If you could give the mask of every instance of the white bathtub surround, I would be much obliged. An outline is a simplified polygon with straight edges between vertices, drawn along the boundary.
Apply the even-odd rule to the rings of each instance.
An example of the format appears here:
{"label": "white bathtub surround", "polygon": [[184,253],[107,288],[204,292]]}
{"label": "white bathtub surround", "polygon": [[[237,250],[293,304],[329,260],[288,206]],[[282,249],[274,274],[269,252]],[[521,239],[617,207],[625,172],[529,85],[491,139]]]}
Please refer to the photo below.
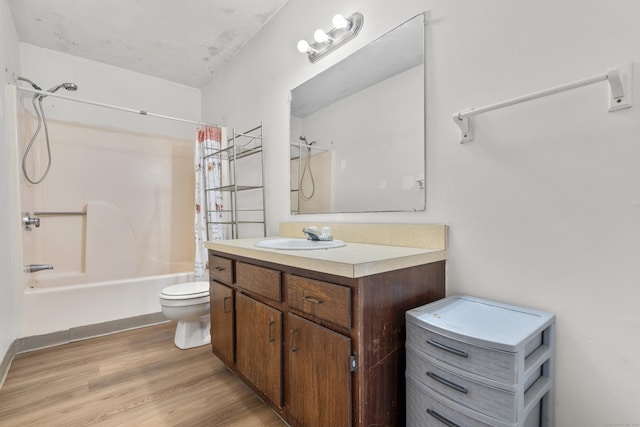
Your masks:
{"label": "white bathtub surround", "polygon": [[[74,328],[160,313],[161,309],[157,296],[164,287],[193,280],[193,191],[183,191],[193,186],[193,143],[188,140],[154,134],[147,134],[58,120],[69,117],[99,120],[103,112],[95,110],[95,118],[78,104],[51,98],[52,112],[49,116],[49,130],[52,143],[55,147],[52,169],[46,181],[36,186],[21,185],[21,210],[32,212],[80,211],[85,215],[42,215],[40,228],[30,232],[21,230],[22,248],[20,265],[42,263],[52,264],[55,269],[36,273],[22,273],[25,289],[21,297],[19,338],[37,336],[68,331]],[[21,108],[14,114],[19,118],[17,143],[19,153],[33,123],[32,118]],[[79,83],[79,91],[88,99],[93,88]],[[55,62],[60,54],[53,54],[42,62]],[[162,131],[164,127],[158,126],[152,129]],[[28,49],[26,57],[35,52]]]}

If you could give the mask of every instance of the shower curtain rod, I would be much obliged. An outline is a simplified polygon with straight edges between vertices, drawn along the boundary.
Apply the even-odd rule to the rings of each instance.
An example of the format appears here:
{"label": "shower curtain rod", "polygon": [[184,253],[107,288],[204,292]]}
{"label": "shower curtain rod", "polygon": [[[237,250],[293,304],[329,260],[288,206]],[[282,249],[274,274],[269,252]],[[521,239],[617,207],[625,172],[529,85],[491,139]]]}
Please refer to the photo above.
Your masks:
{"label": "shower curtain rod", "polygon": [[157,114],[142,110],[138,110],[119,106],[102,103],[88,100],[45,91],[33,89],[28,87],[23,87],[15,85],[17,89],[22,91],[54,97],[102,107],[148,116],[191,124],[202,125],[200,126],[223,127],[219,125],[184,119],[163,115]]}
{"label": "shower curtain rod", "polygon": [[295,148],[299,148],[300,149],[305,148],[313,150],[324,151],[329,151],[329,149],[327,148],[317,146],[305,145],[298,143],[290,143],[290,146]]}

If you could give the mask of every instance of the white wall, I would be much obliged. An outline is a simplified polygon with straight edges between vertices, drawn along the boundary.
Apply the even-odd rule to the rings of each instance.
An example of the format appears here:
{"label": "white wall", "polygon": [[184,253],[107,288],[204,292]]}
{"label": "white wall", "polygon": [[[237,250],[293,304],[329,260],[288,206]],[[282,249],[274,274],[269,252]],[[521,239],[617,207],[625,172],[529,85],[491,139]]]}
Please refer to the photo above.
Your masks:
{"label": "white wall", "polygon": [[[43,48],[26,43],[20,43],[20,58],[23,76],[33,81],[45,90],[63,82],[70,82],[78,84],[78,91],[70,92],[60,89],[57,93],[63,95],[87,100],[191,120],[200,120],[200,89],[168,81],[94,61]],[[85,124],[123,129],[141,133],[159,134],[172,137],[193,139],[195,134],[195,126],[167,120],[125,112],[49,97],[43,103],[48,118],[57,119]],[[27,92],[23,99],[23,104],[31,109],[31,97]],[[30,87],[25,82],[19,86]]]}
{"label": "white wall", "polygon": [[[637,400],[640,377],[640,255],[640,97],[635,89],[635,108],[607,113],[607,84],[602,83],[477,117],[475,143],[459,145],[460,132],[451,119],[452,113],[471,107],[477,107],[605,72],[607,68],[633,59],[637,88],[640,81],[640,3],[630,0],[500,1],[407,0],[402,2],[379,0],[324,1],[292,0],[203,92],[203,114],[237,126],[247,126],[264,119],[268,234],[277,235],[279,221],[317,221],[443,223],[450,224],[450,253],[448,263],[447,294],[464,293],[555,312],[558,324],[556,426],[634,425],[640,423],[640,410]],[[297,216],[289,215],[289,128],[288,105],[289,90],[420,11],[427,11],[427,95],[427,211],[422,213]],[[349,14],[357,10],[364,14],[365,25],[357,39],[313,65],[294,49],[298,38],[310,40],[315,28],[328,28],[333,13]]]}
{"label": "white wall", "polygon": [[15,224],[18,219],[17,194],[17,183],[10,172],[16,170],[14,147],[11,138],[13,124],[8,122],[11,115],[7,110],[7,83],[12,83],[13,73],[19,73],[18,38],[7,3],[2,0],[0,6],[0,65],[4,77],[0,86],[0,172],[0,216],[0,362],[4,356],[17,335],[18,321],[18,292],[17,283],[19,275],[18,262],[14,243],[16,239],[16,229]]}

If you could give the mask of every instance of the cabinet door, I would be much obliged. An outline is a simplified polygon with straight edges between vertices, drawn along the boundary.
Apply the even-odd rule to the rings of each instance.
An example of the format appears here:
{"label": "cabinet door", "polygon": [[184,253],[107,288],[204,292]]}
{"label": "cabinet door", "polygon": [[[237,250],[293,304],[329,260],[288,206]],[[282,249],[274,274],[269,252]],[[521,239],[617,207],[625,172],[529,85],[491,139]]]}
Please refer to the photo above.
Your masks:
{"label": "cabinet door", "polygon": [[351,375],[350,369],[351,339],[295,315],[289,313],[288,322],[290,338],[289,349],[289,370],[287,374],[287,406],[293,425],[327,427],[325,426],[339,427],[351,425]]}
{"label": "cabinet door", "polygon": [[237,368],[246,378],[258,388],[275,404],[282,407],[282,342],[281,338],[282,324],[282,316],[281,312],[244,295],[238,294],[236,300],[236,338],[237,350],[236,354]]}
{"label": "cabinet door", "polygon": [[224,362],[229,365],[234,363],[234,291],[230,288],[214,281],[210,283],[211,342],[213,352]]}

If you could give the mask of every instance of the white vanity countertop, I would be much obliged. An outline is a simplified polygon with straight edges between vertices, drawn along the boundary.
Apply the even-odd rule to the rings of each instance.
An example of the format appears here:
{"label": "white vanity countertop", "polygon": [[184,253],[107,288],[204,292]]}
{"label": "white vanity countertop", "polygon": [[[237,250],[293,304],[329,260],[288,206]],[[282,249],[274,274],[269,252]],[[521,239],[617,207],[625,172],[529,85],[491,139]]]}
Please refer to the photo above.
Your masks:
{"label": "white vanity countertop", "polygon": [[309,250],[281,250],[256,247],[255,243],[266,238],[252,238],[248,239],[224,240],[207,241],[205,247],[212,250],[224,253],[330,274],[351,278],[355,278],[444,260],[448,257],[446,249],[436,249],[376,244],[347,242],[346,246],[337,248]]}

